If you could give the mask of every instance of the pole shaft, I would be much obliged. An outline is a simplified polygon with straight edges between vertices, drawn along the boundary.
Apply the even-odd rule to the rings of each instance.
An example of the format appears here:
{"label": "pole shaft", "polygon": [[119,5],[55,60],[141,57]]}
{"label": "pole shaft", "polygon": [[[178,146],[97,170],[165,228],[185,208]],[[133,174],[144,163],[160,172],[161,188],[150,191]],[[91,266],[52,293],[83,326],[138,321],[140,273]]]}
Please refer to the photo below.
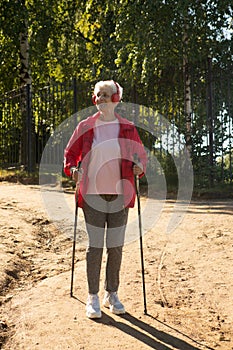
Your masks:
{"label": "pole shaft", "polygon": [[75,257],[76,241],[77,226],[78,208],[78,202],[76,198],[75,201],[75,212],[74,229],[73,245],[72,256],[72,260],[71,277],[71,282],[70,295],[72,298],[73,294],[73,290],[74,274]]}
{"label": "pole shaft", "polygon": [[135,178],[136,187],[136,191],[138,208],[138,218],[139,226],[140,244],[140,251],[141,261],[142,279],[143,291],[144,309],[144,314],[147,314],[146,292],[145,283],[145,279],[144,260],[143,247],[142,234],[142,230],[141,211],[140,199],[139,182],[139,178],[138,174]]}

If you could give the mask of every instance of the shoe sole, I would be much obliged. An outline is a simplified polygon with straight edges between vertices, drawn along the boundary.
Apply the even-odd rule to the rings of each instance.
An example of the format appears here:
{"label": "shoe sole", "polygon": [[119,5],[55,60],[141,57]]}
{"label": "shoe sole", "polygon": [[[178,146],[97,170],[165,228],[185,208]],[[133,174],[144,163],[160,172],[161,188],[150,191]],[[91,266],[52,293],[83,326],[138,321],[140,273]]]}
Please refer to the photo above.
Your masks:
{"label": "shoe sole", "polygon": [[109,302],[105,302],[104,304],[103,302],[103,306],[110,309],[111,312],[116,315],[125,314],[125,312],[126,314],[125,309],[115,309],[111,306]]}
{"label": "shoe sole", "polygon": [[86,313],[86,316],[90,319],[94,319],[103,317],[102,316],[102,314],[101,313],[97,313],[93,314]]}
{"label": "shoe sole", "polygon": [[113,314],[118,315],[125,314],[125,309],[120,309],[120,310],[112,308],[111,306],[110,308],[110,310]]}

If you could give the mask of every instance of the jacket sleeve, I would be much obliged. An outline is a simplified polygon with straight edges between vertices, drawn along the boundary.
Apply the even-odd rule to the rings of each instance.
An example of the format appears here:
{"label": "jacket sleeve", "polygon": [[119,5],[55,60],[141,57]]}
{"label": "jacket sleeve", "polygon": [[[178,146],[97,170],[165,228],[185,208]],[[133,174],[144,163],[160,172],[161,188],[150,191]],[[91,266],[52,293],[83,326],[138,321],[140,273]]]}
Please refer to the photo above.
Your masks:
{"label": "jacket sleeve", "polygon": [[133,143],[133,154],[136,154],[139,161],[143,166],[143,173],[139,176],[141,177],[145,175],[146,171],[147,159],[147,155],[144,147],[137,131],[136,127],[134,125],[133,136],[133,141],[136,141],[134,142]]}
{"label": "jacket sleeve", "polygon": [[64,154],[64,171],[67,176],[71,176],[70,169],[72,167],[76,167],[81,159],[82,154],[83,142],[82,125],[82,121],[76,128],[71,137],[65,149]]}

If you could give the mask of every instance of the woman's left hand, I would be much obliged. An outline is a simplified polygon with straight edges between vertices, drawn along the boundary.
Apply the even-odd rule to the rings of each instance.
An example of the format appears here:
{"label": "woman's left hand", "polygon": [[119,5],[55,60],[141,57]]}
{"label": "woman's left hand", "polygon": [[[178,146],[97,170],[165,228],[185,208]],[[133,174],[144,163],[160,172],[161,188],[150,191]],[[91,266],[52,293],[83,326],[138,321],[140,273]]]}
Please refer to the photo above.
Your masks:
{"label": "woman's left hand", "polygon": [[133,169],[133,174],[136,175],[141,175],[143,172],[143,167],[141,163],[136,164],[138,165],[134,164]]}

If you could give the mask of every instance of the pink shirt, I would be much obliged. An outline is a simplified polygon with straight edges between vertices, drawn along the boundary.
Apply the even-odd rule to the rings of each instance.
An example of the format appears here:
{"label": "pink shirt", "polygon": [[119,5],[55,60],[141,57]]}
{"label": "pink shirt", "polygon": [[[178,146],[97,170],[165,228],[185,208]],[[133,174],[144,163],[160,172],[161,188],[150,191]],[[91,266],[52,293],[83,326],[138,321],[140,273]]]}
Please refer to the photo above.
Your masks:
{"label": "pink shirt", "polygon": [[118,140],[119,132],[120,128],[118,119],[113,121],[105,122],[97,119],[94,130],[94,136],[92,145],[90,161],[88,169],[88,175],[89,181],[88,183],[87,194],[122,194],[123,192],[121,182],[121,155],[120,146]]}

